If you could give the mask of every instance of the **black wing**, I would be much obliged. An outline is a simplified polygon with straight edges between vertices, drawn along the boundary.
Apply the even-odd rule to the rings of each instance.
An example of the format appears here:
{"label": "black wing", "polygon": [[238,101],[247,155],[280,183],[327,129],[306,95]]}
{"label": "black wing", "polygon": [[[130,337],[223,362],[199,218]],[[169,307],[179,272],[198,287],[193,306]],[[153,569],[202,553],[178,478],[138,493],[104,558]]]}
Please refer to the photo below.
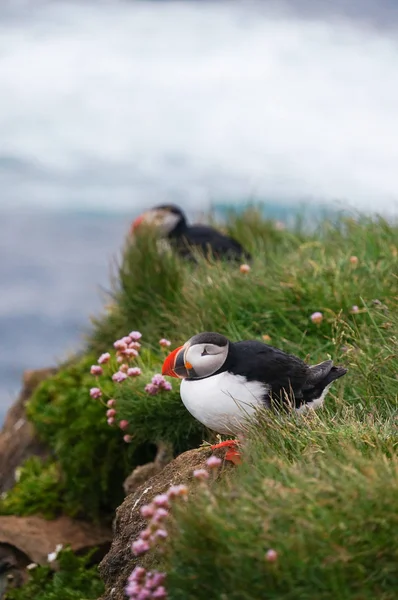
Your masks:
{"label": "black wing", "polygon": [[303,395],[302,389],[306,382],[310,373],[310,367],[300,359],[271,346],[255,341],[243,341],[232,344],[230,361],[227,368],[236,374],[245,376],[250,381],[260,381],[271,387],[272,397],[277,400],[286,400],[286,394],[299,405]]}
{"label": "black wing", "polygon": [[223,258],[241,260],[250,260],[250,254],[246,252],[239,242],[228,236],[224,235],[212,227],[201,225],[195,225],[185,229],[182,235],[177,237],[173,238],[173,242],[180,254],[188,256],[190,253],[190,248],[195,247],[199,249],[206,255],[210,253],[216,258],[222,259]]}

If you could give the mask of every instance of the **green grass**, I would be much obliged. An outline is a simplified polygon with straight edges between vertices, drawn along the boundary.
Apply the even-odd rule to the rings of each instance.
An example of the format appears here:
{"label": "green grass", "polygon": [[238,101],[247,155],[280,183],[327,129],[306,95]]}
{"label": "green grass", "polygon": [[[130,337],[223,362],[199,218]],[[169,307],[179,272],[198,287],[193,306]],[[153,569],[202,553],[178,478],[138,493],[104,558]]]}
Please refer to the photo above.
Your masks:
{"label": "green grass", "polygon": [[[306,236],[304,223],[295,231],[278,231],[251,212],[226,227],[254,254],[251,272],[243,275],[237,267],[201,261],[194,268],[165,253],[158,262],[152,240],[147,236],[126,250],[113,310],[95,324],[91,345],[104,350],[112,340],[132,328],[142,330],[153,342],[166,335],[175,345],[185,342],[192,334],[206,330],[219,331],[233,340],[270,336],[272,344],[314,363],[329,357],[349,368],[348,374],[333,386],[325,408],[311,418],[265,416],[249,436],[244,465],[213,491],[210,504],[208,494],[199,495],[178,513],[165,565],[169,573],[168,588],[171,599],[257,600],[261,598],[294,599],[395,599],[398,586],[396,567],[398,556],[398,476],[397,461],[398,389],[397,368],[398,346],[398,270],[397,249],[398,229],[381,220],[349,219],[322,223],[318,231]],[[277,563],[266,563],[265,554],[270,547],[278,551]],[[314,325],[309,318],[315,310],[325,314],[321,325]],[[145,270],[150,298],[141,285],[141,270]],[[151,317],[141,307],[150,307]],[[359,313],[350,312],[357,304]],[[349,257],[358,257],[355,265]]]}
{"label": "green grass", "polygon": [[[317,234],[305,237],[302,233],[274,231],[273,226],[250,213],[232,221],[228,228],[254,254],[251,273],[243,276],[237,268],[220,263],[210,264],[202,259],[196,268],[169,254],[158,255],[153,238],[149,235],[139,237],[135,245],[126,248],[113,291],[113,305],[106,314],[94,321],[95,328],[89,343],[97,352],[107,349],[115,339],[133,328],[138,329],[155,344],[160,337],[167,337],[176,343],[183,342],[195,332],[209,330],[218,331],[234,339],[258,337],[264,334],[270,335],[274,344],[291,351],[315,354],[335,349],[333,338],[335,320],[342,312],[346,322],[354,327],[368,321],[348,314],[353,305],[371,304],[373,298],[388,304],[397,293],[398,282],[394,274],[397,262],[393,246],[396,242],[397,230],[381,220],[374,222],[363,219],[358,223],[348,220],[322,224]],[[316,310],[324,311],[326,318],[321,327],[315,327],[308,318]],[[359,258],[358,266],[354,269],[349,260],[351,254]]]}
{"label": "green grass", "polygon": [[37,457],[32,457],[27,459],[23,465],[19,468],[20,474],[19,479],[10,492],[3,493],[0,503],[0,515],[17,515],[17,516],[38,514],[39,513],[45,517],[51,519],[61,512],[62,508],[62,498],[64,489],[58,464],[52,460],[44,461]]}
{"label": "green grass", "polygon": [[119,433],[107,426],[104,409],[99,402],[90,399],[89,392],[94,383],[89,371],[94,356],[87,355],[68,364],[55,375],[40,384],[27,404],[27,416],[34,425],[40,439],[47,443],[51,453],[51,460],[43,463],[39,458],[30,459],[23,465],[20,480],[0,502],[0,513],[24,515],[37,513],[50,518],[62,513],[88,519],[110,518],[114,510],[123,498],[122,481],[130,470],[129,448],[121,442]]}
{"label": "green grass", "polygon": [[[392,421],[376,424],[359,423],[350,411],[336,419],[330,412],[311,420],[277,420],[267,416],[253,434],[251,443],[244,456],[245,463],[225,482],[210,494],[196,495],[195,500],[178,513],[166,564],[168,572],[168,589],[172,600],[187,598],[204,600],[210,597],[215,600],[301,599],[342,600],[379,598],[384,600],[396,598],[398,579],[396,566],[398,559],[398,460],[396,454],[398,439],[396,427]],[[276,563],[267,562],[266,553],[271,548],[279,554]]]}
{"label": "green grass", "polygon": [[90,564],[93,552],[82,556],[76,556],[68,547],[59,553],[57,559],[58,569],[55,573],[49,566],[38,566],[30,572],[31,577],[27,584],[18,589],[9,590],[5,596],[5,600],[95,600],[102,594],[104,587],[99,577],[97,567]]}
{"label": "green grass", "polygon": [[[171,392],[164,392],[156,396],[150,396],[144,391],[145,385],[160,368],[164,355],[158,348],[156,352],[144,351],[139,363],[143,373],[139,378],[121,384],[114,384],[107,375],[96,379],[90,375],[90,366],[96,362],[97,356],[90,354],[71,362],[39,386],[27,404],[27,415],[33,424],[41,440],[47,443],[51,453],[51,459],[43,462],[40,458],[29,458],[22,467],[19,481],[0,501],[0,514],[30,515],[39,514],[51,519],[60,514],[65,514],[94,521],[103,520],[111,521],[124,496],[123,481],[136,466],[148,462],[154,458],[156,451],[156,444],[160,441],[169,443],[176,454],[200,444],[204,434],[204,428],[190,416],[181,403],[178,386]],[[105,393],[117,399],[118,417],[115,426],[111,427],[106,423],[106,403],[90,398],[89,390],[99,384]],[[127,419],[131,425],[123,433],[116,424],[123,419]],[[124,433],[132,434],[133,440],[127,445],[123,440]],[[108,373],[116,371],[114,366]]]}
{"label": "green grass", "polygon": [[[143,388],[160,369],[164,356],[157,342],[165,336],[175,347],[202,330],[218,331],[233,340],[270,337],[270,343],[315,364],[329,357],[348,367],[348,374],[334,385],[324,408],[311,419],[265,415],[250,435],[244,462],[223,484],[214,489],[212,506],[200,495],[179,512],[166,561],[170,599],[257,600],[261,598],[295,599],[393,599],[398,588],[397,565],[398,504],[397,449],[398,390],[397,367],[398,345],[398,227],[379,219],[338,219],[321,223],[316,231],[302,219],[293,230],[279,231],[251,209],[239,217],[231,216],[225,226],[254,255],[250,273],[242,274],[237,266],[198,259],[198,265],[187,264],[171,253],[160,254],[150,231],[123,249],[122,260],[116,269],[108,309],[94,320],[85,355],[42,384],[29,402],[28,413],[41,438],[48,443],[53,456],[48,464],[28,464],[23,478],[0,504],[0,511],[27,515],[27,509],[54,515],[60,512],[93,518],[110,518],[121,500],[123,479],[135,465],[151,460],[157,440],[171,441],[175,454],[196,446],[209,434],[187,413],[179,398],[178,382],[173,381],[173,391],[149,397]],[[110,350],[114,341],[134,329],[143,332],[143,349],[138,363],[144,373],[136,380],[116,385],[100,377],[100,386],[117,401],[117,419],[128,419],[132,443],[124,444],[120,429],[106,425],[104,405],[89,397],[89,388],[97,384],[87,372],[99,353]],[[274,548],[280,556],[275,564],[265,562],[267,548]],[[320,325],[313,324],[309,316],[319,310],[325,317]],[[354,304],[361,310],[354,315],[351,310]],[[349,260],[356,255],[356,266]]]}

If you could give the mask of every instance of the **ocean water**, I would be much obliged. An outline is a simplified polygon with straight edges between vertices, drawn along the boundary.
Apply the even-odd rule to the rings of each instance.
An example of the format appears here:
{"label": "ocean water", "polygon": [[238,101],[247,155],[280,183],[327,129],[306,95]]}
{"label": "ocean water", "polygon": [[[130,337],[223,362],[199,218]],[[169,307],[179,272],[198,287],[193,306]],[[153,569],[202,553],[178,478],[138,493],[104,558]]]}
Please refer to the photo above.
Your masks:
{"label": "ocean water", "polygon": [[398,4],[393,0],[351,2],[318,0],[266,1],[81,0],[77,1],[2,0],[0,14],[0,417],[15,396],[23,369],[48,366],[77,348],[88,325],[88,315],[99,311],[103,301],[99,289],[108,285],[110,259],[117,253],[130,219],[145,207],[169,200],[180,204],[192,214],[206,210],[213,203],[241,204],[250,199],[282,206],[307,202],[398,215],[398,41]]}
{"label": "ocean water", "polygon": [[51,366],[64,359],[82,343],[90,325],[90,315],[98,314],[104,303],[109,285],[109,276],[113,261],[118,259],[120,246],[129,224],[127,216],[68,214],[52,213],[48,211],[16,211],[1,214],[0,266],[0,416],[4,415],[5,408],[12,402],[19,387],[23,370]]}

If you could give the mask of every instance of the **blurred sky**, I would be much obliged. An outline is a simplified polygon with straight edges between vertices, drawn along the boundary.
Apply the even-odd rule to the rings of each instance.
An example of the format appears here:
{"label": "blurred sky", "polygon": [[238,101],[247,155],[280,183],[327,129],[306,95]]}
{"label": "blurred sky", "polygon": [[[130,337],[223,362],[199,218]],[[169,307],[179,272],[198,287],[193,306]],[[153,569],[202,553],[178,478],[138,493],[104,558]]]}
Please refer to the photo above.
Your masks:
{"label": "blurred sky", "polygon": [[312,201],[360,208],[370,212],[397,213],[398,189],[398,1],[297,0],[290,2],[248,1],[77,1],[3,0],[0,6],[0,210],[3,234],[0,238],[0,415],[15,395],[23,368],[46,366],[78,347],[90,313],[98,312],[102,301],[98,286],[108,287],[110,259],[116,255],[131,218],[141,209],[158,202],[174,201],[193,213],[206,210],[211,202],[241,203],[252,198],[272,203]]}

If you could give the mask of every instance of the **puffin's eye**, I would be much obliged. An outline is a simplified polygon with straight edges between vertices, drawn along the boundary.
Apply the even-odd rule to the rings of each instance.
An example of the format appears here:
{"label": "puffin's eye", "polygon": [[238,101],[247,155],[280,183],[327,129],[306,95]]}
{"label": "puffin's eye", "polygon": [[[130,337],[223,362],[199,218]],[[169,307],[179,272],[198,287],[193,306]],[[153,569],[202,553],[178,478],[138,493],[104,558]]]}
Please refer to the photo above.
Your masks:
{"label": "puffin's eye", "polygon": [[202,353],[201,356],[209,355],[208,354],[208,353],[206,349],[207,348],[205,348]]}

